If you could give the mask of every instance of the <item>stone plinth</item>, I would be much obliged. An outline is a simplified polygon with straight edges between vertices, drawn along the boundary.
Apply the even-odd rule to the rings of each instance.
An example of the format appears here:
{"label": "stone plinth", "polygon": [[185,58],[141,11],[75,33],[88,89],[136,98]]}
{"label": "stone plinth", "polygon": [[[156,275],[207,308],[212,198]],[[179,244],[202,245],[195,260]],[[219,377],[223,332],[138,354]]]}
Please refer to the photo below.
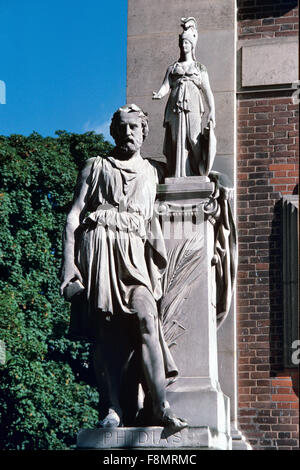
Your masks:
{"label": "stone plinth", "polygon": [[[165,336],[176,364],[179,370],[179,378],[168,387],[167,397],[175,414],[186,419],[191,427],[207,427],[216,433],[227,436],[227,443],[230,439],[230,420],[229,399],[221,391],[218,378],[217,343],[216,308],[215,275],[212,259],[214,254],[214,228],[210,214],[214,203],[211,197],[214,189],[214,184],[208,181],[206,177],[168,178],[164,184],[158,186],[158,197],[162,228],[168,254],[168,266],[163,283],[164,294],[161,304],[161,312]],[[227,445],[223,449],[229,449]]]}
{"label": "stone plinth", "polygon": [[242,87],[249,87],[273,85],[282,85],[286,84],[297,83],[298,77],[298,41],[292,41],[288,38],[279,38],[274,40],[260,41],[246,46],[242,45]]}
{"label": "stone plinth", "polygon": [[167,449],[211,449],[220,450],[231,447],[231,439],[226,435],[215,431],[206,426],[202,427],[189,427],[173,434],[160,427],[148,427],[138,428],[132,427],[108,429],[81,429],[77,436],[77,449],[83,449]]}

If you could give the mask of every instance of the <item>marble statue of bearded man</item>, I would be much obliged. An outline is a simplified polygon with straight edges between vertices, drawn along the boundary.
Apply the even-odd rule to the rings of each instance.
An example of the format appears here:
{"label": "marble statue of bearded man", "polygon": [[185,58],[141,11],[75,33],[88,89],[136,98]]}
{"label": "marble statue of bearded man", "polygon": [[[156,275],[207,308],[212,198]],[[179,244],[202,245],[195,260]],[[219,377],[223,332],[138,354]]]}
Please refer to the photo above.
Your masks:
{"label": "marble statue of bearded man", "polygon": [[[170,427],[180,429],[187,426],[186,422],[173,414],[166,399],[166,378],[176,375],[177,371],[163,336],[156,303],[161,298],[161,277],[166,266],[166,252],[161,230],[154,209],[158,179],[156,167],[148,160],[142,158],[140,151],[143,141],[148,133],[148,117],[135,105],[126,105],[115,112],[111,125],[111,134],[117,144],[110,156],[89,159],[78,178],[72,208],[68,216],[65,229],[61,292],[67,298],[72,297],[71,332],[94,341],[94,365],[100,393],[99,427],[116,427],[122,425],[133,425],[137,416],[137,389],[141,382],[145,394],[144,407],[151,410],[147,424]],[[80,294],[73,294],[78,290]]]}

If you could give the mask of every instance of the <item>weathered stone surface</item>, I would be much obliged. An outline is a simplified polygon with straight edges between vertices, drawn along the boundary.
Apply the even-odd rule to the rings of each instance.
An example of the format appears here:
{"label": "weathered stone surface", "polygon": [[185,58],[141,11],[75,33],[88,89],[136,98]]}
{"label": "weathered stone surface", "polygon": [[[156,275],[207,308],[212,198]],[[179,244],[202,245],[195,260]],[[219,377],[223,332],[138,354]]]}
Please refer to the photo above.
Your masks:
{"label": "weathered stone surface", "polygon": [[[131,78],[127,83],[127,96],[148,96],[152,99],[152,92],[160,87],[162,81],[167,67],[176,61],[179,57],[178,44],[178,34],[180,30],[178,23],[177,25],[178,33],[171,33],[154,36],[150,35],[139,37],[128,37],[127,70],[127,76]],[[162,120],[160,124],[162,125]]]}
{"label": "weathered stone surface", "polygon": [[175,433],[167,432],[163,427],[128,428],[102,429],[82,429],[78,432],[77,439],[77,449],[112,449],[133,448],[150,449],[148,448],[179,449],[190,448],[218,450],[227,450],[231,449],[231,439],[223,433],[217,432],[206,425],[201,427],[190,427]]}
{"label": "weathered stone surface", "polygon": [[235,57],[234,53],[235,47],[235,37],[233,29],[227,30],[221,30],[215,31],[213,30],[201,31],[199,27],[199,37],[196,51],[198,60],[206,66],[209,74],[211,84],[214,94],[217,92],[228,92],[233,90],[235,86]]}
{"label": "weathered stone surface", "polygon": [[[216,92],[215,95],[216,117],[216,126],[215,130],[217,141],[217,155],[220,156],[234,154],[235,150],[235,144],[233,136],[235,135],[235,119],[234,114],[236,103],[235,99],[235,95],[231,92]],[[232,169],[232,175],[227,175],[232,177],[233,182],[233,166]]]}
{"label": "weathered stone surface", "polygon": [[198,21],[199,30],[233,29],[235,20],[235,0],[220,1],[206,0],[197,1],[193,0],[172,0],[172,3],[168,0],[153,1],[145,0],[128,0],[128,37],[132,36],[143,35],[149,32],[158,34],[162,32],[176,32],[178,29],[178,20],[182,17],[195,16]]}
{"label": "weathered stone surface", "polygon": [[151,158],[160,158],[164,160],[163,152],[164,130],[163,126],[162,126],[164,114],[164,108],[166,104],[166,99],[157,102],[153,100],[151,95],[147,96],[134,96],[130,95],[126,97],[128,103],[134,102],[138,104],[141,108],[147,111],[149,118],[149,138],[145,142],[142,149],[142,155]]}
{"label": "weathered stone surface", "polygon": [[[127,84],[127,96],[141,96],[148,95],[152,96],[152,91],[157,89],[160,85],[164,76],[167,66],[173,64],[179,57],[178,42],[179,25],[177,24],[177,33],[170,33],[158,35],[147,35],[139,37],[128,37],[127,72],[127,76],[131,77]],[[211,31],[203,31],[199,30],[198,42],[196,48],[196,56],[198,61],[206,66],[208,71],[213,92],[228,91],[233,89],[234,85],[234,68],[235,58],[233,54],[223,52],[227,50],[233,52],[235,45],[234,38],[234,34],[232,30]],[[209,43],[210,47],[206,47]]]}
{"label": "weathered stone surface", "polygon": [[[228,368],[229,361],[236,355],[236,347],[235,342],[231,342],[231,338],[236,336],[236,328],[235,307],[236,306],[232,305],[227,320],[223,324],[218,331],[218,371],[220,384],[221,384],[223,393],[228,396],[231,396],[233,387],[237,391],[237,372],[236,367]],[[234,416],[234,408],[235,404],[234,400],[230,400],[231,416]],[[232,302],[234,302],[233,298]]]}
{"label": "weathered stone surface", "polygon": [[223,155],[217,154],[216,158],[214,163],[213,170],[225,174],[228,178],[233,188],[234,180],[234,166],[235,164],[234,155]]}
{"label": "weathered stone surface", "polygon": [[258,86],[275,85],[290,84],[298,80],[298,41],[285,41],[281,40],[269,40],[264,44],[257,44],[247,45],[242,47],[242,87]]}
{"label": "weathered stone surface", "polygon": [[165,200],[175,200],[186,204],[186,198],[193,202],[199,203],[199,200],[197,200],[197,195],[200,199],[204,199],[212,194],[213,189],[213,185],[210,181],[208,177],[202,176],[190,176],[192,177],[165,178],[165,182],[159,185],[157,193],[159,199],[163,198]]}
{"label": "weathered stone surface", "polygon": [[233,425],[231,429],[232,446],[232,450],[252,450],[252,448],[250,444],[246,439],[244,435]]}

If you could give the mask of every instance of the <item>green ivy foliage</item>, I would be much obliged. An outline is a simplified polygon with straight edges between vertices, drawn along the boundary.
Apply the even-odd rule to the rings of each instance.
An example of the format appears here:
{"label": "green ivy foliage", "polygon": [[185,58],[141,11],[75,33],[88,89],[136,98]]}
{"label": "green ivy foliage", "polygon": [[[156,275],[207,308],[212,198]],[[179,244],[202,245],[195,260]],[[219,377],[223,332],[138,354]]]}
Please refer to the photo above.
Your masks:
{"label": "green ivy foliage", "polygon": [[59,294],[59,276],[62,254],[62,232],[71,202],[78,172],[87,158],[108,153],[113,148],[102,136],[90,132],[80,135],[58,130],[57,137],[43,137],[35,132],[27,137],[20,135],[0,136],[0,338],[6,345],[6,363],[0,366],[0,448],[16,450],[29,449],[67,449],[74,445],[77,431],[82,427],[94,426],[97,419],[98,394],[89,362],[90,345],[70,340],[67,336],[70,306]]}

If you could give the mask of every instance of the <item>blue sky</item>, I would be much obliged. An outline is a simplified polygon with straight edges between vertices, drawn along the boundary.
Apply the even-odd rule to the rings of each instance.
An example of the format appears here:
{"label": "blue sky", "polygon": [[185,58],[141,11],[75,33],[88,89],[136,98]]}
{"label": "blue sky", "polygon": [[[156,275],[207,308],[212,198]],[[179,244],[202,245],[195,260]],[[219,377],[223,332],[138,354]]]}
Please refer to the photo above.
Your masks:
{"label": "blue sky", "polygon": [[0,0],[0,32],[1,56],[0,79],[6,84],[6,104],[0,104],[0,134],[7,135],[14,133],[28,135],[34,130],[45,136],[53,136],[56,130],[64,130],[80,133],[90,130],[101,132],[108,138],[108,127],[112,113],[126,101],[126,47],[127,25],[127,0],[121,0],[31,0]]}

